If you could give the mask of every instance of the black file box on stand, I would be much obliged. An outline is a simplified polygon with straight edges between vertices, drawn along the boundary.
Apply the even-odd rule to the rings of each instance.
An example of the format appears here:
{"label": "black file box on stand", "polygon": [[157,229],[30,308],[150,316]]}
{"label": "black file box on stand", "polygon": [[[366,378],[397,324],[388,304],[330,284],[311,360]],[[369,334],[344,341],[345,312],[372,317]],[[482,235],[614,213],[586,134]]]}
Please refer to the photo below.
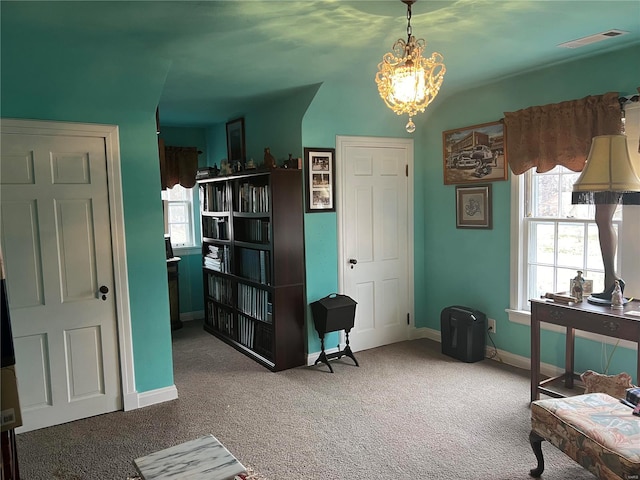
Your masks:
{"label": "black file box on stand", "polygon": [[[320,362],[325,363],[333,374],[333,369],[328,360],[333,358],[339,358],[346,356],[352,359],[357,367],[359,365],[349,345],[349,332],[354,327],[355,317],[355,313],[357,302],[348,296],[334,293],[310,304],[315,327],[321,340],[321,353],[314,365]],[[326,332],[344,330],[346,343],[345,348],[341,351],[338,344],[338,351],[333,353],[328,354],[325,352],[324,337]]]}

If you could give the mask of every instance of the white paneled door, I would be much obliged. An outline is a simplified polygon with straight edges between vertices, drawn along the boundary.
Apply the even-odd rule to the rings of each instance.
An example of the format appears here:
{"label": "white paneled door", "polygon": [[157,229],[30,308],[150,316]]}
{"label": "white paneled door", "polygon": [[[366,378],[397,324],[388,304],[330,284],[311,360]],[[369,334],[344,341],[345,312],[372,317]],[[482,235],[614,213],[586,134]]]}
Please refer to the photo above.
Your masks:
{"label": "white paneled door", "polygon": [[117,325],[115,310],[105,139],[98,136],[16,134],[3,132],[0,162],[2,251],[5,261],[9,303],[16,355],[16,370],[24,425],[18,432],[49,426],[120,409],[122,405],[118,357]]}
{"label": "white paneled door", "polygon": [[412,168],[413,151],[411,141],[392,139],[364,139],[356,137],[338,137],[337,145],[340,167],[340,200],[339,205],[341,253],[340,253],[342,285],[344,293],[357,301],[355,325],[350,334],[351,347],[355,351],[371,348],[408,339],[410,316],[413,310],[411,254],[410,209],[409,201],[412,196],[409,180],[409,172]]}

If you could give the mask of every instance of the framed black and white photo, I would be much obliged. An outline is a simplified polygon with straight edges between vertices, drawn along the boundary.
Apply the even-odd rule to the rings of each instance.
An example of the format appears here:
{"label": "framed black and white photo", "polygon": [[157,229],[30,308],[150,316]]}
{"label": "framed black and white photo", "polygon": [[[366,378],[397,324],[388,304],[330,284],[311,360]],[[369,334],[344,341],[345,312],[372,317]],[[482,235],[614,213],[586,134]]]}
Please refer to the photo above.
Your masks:
{"label": "framed black and white photo", "polygon": [[234,120],[233,120],[226,123],[226,129],[228,160],[229,165],[235,165],[239,161],[244,170],[246,156],[245,143],[245,137],[244,118],[239,118]]}
{"label": "framed black and white photo", "polygon": [[492,229],[492,204],[491,195],[492,191],[490,183],[489,185],[482,185],[465,187],[461,186],[456,186],[456,228]]}
{"label": "framed black and white photo", "polygon": [[306,200],[306,213],[321,212],[335,212],[335,173],[334,169],[335,149],[321,148],[304,148],[305,162],[305,182],[307,195]]}

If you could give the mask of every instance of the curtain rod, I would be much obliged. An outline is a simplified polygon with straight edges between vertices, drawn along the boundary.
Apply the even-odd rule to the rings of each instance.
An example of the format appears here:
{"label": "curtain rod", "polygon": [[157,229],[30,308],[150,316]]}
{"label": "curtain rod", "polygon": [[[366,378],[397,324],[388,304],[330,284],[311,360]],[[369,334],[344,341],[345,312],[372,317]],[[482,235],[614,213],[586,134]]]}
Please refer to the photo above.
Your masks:
{"label": "curtain rod", "polygon": [[634,95],[620,96],[618,99],[620,106],[621,109],[624,110],[624,105],[629,104],[627,103],[639,102],[640,100],[640,94],[632,94]]}

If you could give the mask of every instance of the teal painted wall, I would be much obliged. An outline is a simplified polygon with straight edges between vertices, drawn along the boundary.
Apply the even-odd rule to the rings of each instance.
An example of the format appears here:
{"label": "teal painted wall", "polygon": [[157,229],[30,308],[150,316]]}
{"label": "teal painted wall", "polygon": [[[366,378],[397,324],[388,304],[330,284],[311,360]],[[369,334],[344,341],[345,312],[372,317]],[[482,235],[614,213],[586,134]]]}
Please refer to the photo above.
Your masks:
{"label": "teal painted wall", "polygon": [[159,137],[164,140],[166,146],[197,147],[201,153],[198,156],[198,166],[205,166],[208,153],[207,137],[206,132],[206,128],[190,127],[183,127],[167,126],[163,125],[161,120],[160,132]]}
{"label": "teal painted wall", "polygon": [[159,193],[160,183],[155,118],[155,112],[170,62],[133,48],[119,50],[113,45],[105,45],[103,51],[84,48],[81,42],[69,46],[57,40],[55,31],[21,31],[12,27],[11,21],[5,21],[8,6],[3,5],[1,55],[1,92],[3,117],[118,125],[119,131],[131,321],[136,388],[140,392],[173,385],[173,377],[166,269],[164,259],[162,208]]}
{"label": "teal painted wall", "polygon": [[[416,319],[421,326],[439,329],[439,313],[445,306],[456,303],[475,307],[497,321],[497,333],[493,336],[498,348],[525,357],[530,357],[530,339],[529,328],[510,322],[505,311],[509,303],[510,234],[510,182],[493,182],[493,230],[464,231],[455,228],[455,187],[442,185],[442,131],[470,125],[499,120],[504,112],[615,91],[622,95],[636,93],[640,71],[638,64],[630,59],[639,57],[640,47],[636,46],[590,58],[580,60],[506,79],[446,98],[425,117],[426,124],[418,123],[420,150],[432,161],[426,162],[419,181],[423,186],[425,204],[429,206],[425,212],[424,249],[426,253],[424,265],[416,265],[416,270],[426,271],[424,303],[420,309],[425,315]],[[576,350],[576,366],[579,371],[589,368],[603,372],[599,343],[578,339]],[[560,366],[564,361],[564,336],[549,332],[543,332],[542,362]],[[635,372],[632,350],[619,348],[612,358],[610,372]]]}
{"label": "teal painted wall", "polygon": [[[493,229],[468,231],[455,228],[455,187],[443,185],[442,131],[502,119],[503,112],[614,91],[624,94],[635,93],[640,72],[637,63],[630,60],[639,56],[640,48],[635,46],[589,59],[583,59],[506,79],[447,97],[446,78],[440,95],[426,111],[415,119],[417,129],[414,135],[415,171],[414,239],[415,245],[415,326],[439,330],[440,311],[446,306],[458,304],[477,308],[498,321],[495,341],[498,348],[525,357],[530,357],[530,327],[509,322],[505,310],[509,307],[510,225],[510,181],[493,182]],[[361,79],[349,85],[326,82],[316,96],[303,121],[303,142],[305,146],[335,147],[335,135],[354,135],[407,137],[404,127],[407,117],[398,117],[386,109],[377,95],[373,82]],[[335,214],[307,214],[305,218],[307,258],[307,300],[311,302],[337,289],[338,276],[337,255],[337,231]],[[576,366],[580,371],[589,368],[603,372],[600,343],[578,339],[576,350]],[[544,347],[542,361],[558,366],[564,363],[564,335],[544,331],[542,338]],[[609,372],[635,371],[634,350],[618,348],[613,355]],[[319,351],[319,339],[309,324],[309,352]]]}
{"label": "teal painted wall", "polygon": [[214,165],[220,168],[222,159],[227,158],[226,131],[226,124],[216,124],[206,128],[207,158],[206,165],[213,167]]}
{"label": "teal painted wall", "polygon": [[[143,392],[172,385],[173,381],[167,285],[164,257],[162,209],[160,199],[155,113],[170,62],[147,50],[120,45],[117,37],[101,50],[83,48],[82,43],[66,44],[57,37],[56,30],[20,31],[8,19],[12,3],[3,6],[1,56],[2,117],[111,124],[119,127],[133,349],[137,391]],[[454,187],[442,185],[442,131],[499,119],[507,111],[612,91],[634,93],[640,76],[637,64],[638,46],[484,85],[469,91],[448,96],[445,82],[439,97],[416,121],[415,146],[415,321],[417,326],[439,329],[439,313],[444,306],[456,303],[476,307],[498,321],[498,333],[494,336],[499,349],[529,357],[529,328],[509,322],[504,309],[508,307],[509,287],[509,182],[494,182],[494,229],[489,231],[459,231],[455,228]],[[327,80],[314,95],[304,90],[292,102],[260,107],[246,115],[249,156],[261,164],[263,148],[268,145],[279,160],[298,147],[300,157],[303,147],[335,147],[335,135],[410,137],[403,129],[407,119],[390,113],[376,94],[373,64],[370,71],[356,71],[351,79]],[[337,233],[335,213],[305,214],[305,239],[307,262],[307,303],[337,290]],[[207,164],[211,165],[227,155],[223,124],[206,129]],[[602,370],[599,343],[579,341],[576,350],[576,368]],[[563,364],[563,336],[545,331],[543,361],[557,365]],[[614,354],[609,371],[634,370],[633,351],[619,348]],[[308,315],[308,352],[319,352],[319,342]],[[303,117],[300,129],[292,119]],[[469,279],[479,279],[469,289]]]}
{"label": "teal painted wall", "polygon": [[279,95],[269,101],[258,104],[244,116],[245,120],[247,160],[253,159],[256,165],[260,167],[264,162],[264,149],[269,146],[271,154],[276,158],[277,165],[282,165],[290,153],[294,159],[302,156],[302,119],[319,86],[315,85],[289,91],[284,95]]}
{"label": "teal painted wall", "polygon": [[[351,83],[337,82],[325,82],[316,95],[303,120],[302,138],[304,147],[336,148],[336,135],[391,137],[410,137],[404,129],[406,118],[397,116],[387,109],[377,94],[373,80],[374,71],[368,72],[357,72],[357,76]],[[305,237],[307,284],[307,305],[331,293],[338,292],[338,258],[337,217],[335,213],[306,213],[305,218]],[[314,328],[310,308],[307,309],[308,353],[320,352],[320,339]],[[331,348],[338,344],[339,336],[335,331],[325,338],[326,347]],[[416,218],[422,218],[422,208],[417,204]],[[415,156],[417,165],[421,156],[417,150]]]}

